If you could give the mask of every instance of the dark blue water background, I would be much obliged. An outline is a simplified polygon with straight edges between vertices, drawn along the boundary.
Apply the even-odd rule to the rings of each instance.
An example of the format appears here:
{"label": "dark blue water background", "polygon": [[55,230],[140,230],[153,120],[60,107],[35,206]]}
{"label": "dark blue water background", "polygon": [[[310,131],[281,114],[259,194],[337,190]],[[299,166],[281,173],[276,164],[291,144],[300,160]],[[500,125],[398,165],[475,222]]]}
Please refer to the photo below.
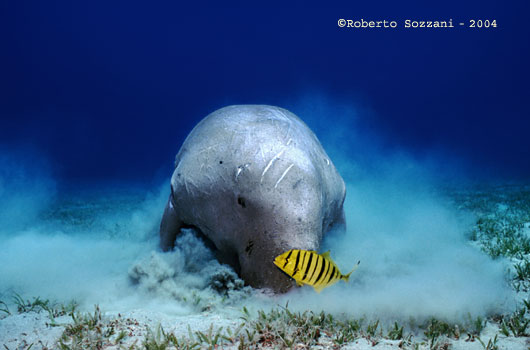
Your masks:
{"label": "dark blue water background", "polygon": [[[356,133],[377,135],[382,153],[399,147],[415,157],[437,152],[453,157],[476,173],[525,179],[530,175],[530,116],[529,91],[530,34],[525,1],[504,2],[484,1],[416,5],[396,3],[364,5],[355,2],[310,4],[300,1],[283,4],[238,4],[231,2],[216,5],[200,2],[193,6],[172,2],[27,2],[11,1],[0,4],[0,145],[4,152],[45,159],[56,178],[64,182],[109,181],[151,182],[156,177],[170,176],[174,155],[193,126],[208,113],[225,105],[251,103],[280,105],[298,114],[320,135],[327,126],[346,120],[334,114],[333,105],[348,105],[357,111],[355,126],[346,122],[343,128],[356,127]],[[403,29],[404,19],[452,20],[455,24],[473,19],[496,20],[497,28],[456,28],[449,30]],[[358,29],[338,28],[337,21],[341,19],[396,20],[398,29]],[[308,115],[305,102],[324,98],[327,107],[318,114]],[[342,149],[355,155],[358,144],[343,142]]]}

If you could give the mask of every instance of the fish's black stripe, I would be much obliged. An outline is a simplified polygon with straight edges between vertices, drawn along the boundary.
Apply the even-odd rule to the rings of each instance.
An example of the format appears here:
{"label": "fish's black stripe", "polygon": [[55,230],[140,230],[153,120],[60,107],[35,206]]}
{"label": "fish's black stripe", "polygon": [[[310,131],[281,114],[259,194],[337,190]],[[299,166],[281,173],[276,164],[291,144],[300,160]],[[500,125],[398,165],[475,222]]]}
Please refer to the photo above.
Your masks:
{"label": "fish's black stripe", "polygon": [[294,250],[291,250],[285,259],[285,262],[282,268],[285,268],[286,264],[287,265],[289,257],[290,257],[293,251]]}
{"label": "fish's black stripe", "polygon": [[333,280],[339,279],[341,275],[340,276],[340,272],[338,268],[337,267],[337,271],[335,271],[335,274],[333,276]]}
{"label": "fish's black stripe", "polygon": [[327,261],[329,260],[324,259],[325,267],[324,266],[324,271],[322,275],[318,277],[318,279],[316,283],[320,286],[325,284],[324,282],[331,268],[331,262]]}
{"label": "fish's black stripe", "polygon": [[303,280],[305,280],[311,267],[312,260],[313,256],[313,253],[309,252],[309,260],[307,265],[305,269],[304,275],[302,279]]}
{"label": "fish's black stripe", "polygon": [[290,272],[288,273],[292,276],[294,275],[296,266],[299,256],[300,252],[297,250],[293,250],[293,254],[295,254],[290,258],[293,259],[297,258],[296,259],[294,262],[294,264],[289,264],[288,268]]}
{"label": "fish's black stripe", "polygon": [[301,280],[303,280],[303,278],[305,275],[307,266],[306,265],[305,261],[307,256],[307,252],[304,251],[304,256],[301,262],[301,268],[300,266],[301,274]]}
{"label": "fish's black stripe", "polygon": [[320,279],[324,274],[325,277],[325,271],[327,271],[328,267],[327,260],[322,258],[323,260],[323,265],[317,278],[315,282],[313,283],[315,284],[319,283]]}
{"label": "fish's black stripe", "polygon": [[309,284],[318,266],[318,254],[314,253],[311,253],[313,258],[313,255],[315,260],[314,265],[314,267],[311,266],[312,260],[308,266],[309,268],[307,272],[307,281]]}
{"label": "fish's black stripe", "polygon": [[303,256],[301,260],[300,268],[299,269],[301,273],[299,274],[303,276],[303,271],[304,273],[307,267],[305,262],[307,257],[308,253],[307,251],[302,251],[304,255]]}
{"label": "fish's black stripe", "polygon": [[332,279],[335,273],[336,268],[334,267],[336,266],[331,266],[334,268],[328,272],[329,279],[328,277],[328,279],[324,281],[324,285],[325,284],[329,283]]}
{"label": "fish's black stripe", "polygon": [[[320,263],[322,259],[320,255],[316,254],[315,253],[316,259],[315,266],[310,275],[308,281],[311,282],[315,273],[319,267],[319,263]],[[322,264],[320,267],[320,270],[322,270]]]}
{"label": "fish's black stripe", "polygon": [[302,252],[303,251],[297,250],[297,254],[298,252],[296,259],[295,266],[294,264],[293,277],[296,274],[299,262],[300,254],[301,256]]}

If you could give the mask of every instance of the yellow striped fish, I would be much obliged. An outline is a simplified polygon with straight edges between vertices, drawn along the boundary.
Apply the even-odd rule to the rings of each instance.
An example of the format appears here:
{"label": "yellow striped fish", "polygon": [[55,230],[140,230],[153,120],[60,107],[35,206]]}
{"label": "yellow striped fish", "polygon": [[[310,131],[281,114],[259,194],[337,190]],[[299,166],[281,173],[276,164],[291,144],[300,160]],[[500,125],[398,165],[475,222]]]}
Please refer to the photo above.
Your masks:
{"label": "yellow striped fish", "polygon": [[319,254],[315,251],[292,249],[276,257],[274,261],[275,265],[295,280],[299,286],[306,284],[314,287],[319,294],[321,290],[334,284],[340,280],[348,281],[350,275],[358,266],[360,262],[355,265],[351,272],[343,276],[337,266],[331,258],[329,251],[321,254]]}

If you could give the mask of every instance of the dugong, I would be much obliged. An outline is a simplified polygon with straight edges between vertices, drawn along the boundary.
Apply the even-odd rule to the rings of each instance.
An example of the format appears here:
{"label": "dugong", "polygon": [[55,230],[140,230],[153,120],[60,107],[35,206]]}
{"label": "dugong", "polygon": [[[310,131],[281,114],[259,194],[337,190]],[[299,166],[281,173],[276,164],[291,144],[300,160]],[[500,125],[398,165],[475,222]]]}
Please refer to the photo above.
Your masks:
{"label": "dugong", "polygon": [[263,105],[235,105],[222,108],[210,114],[197,124],[185,140],[176,157],[174,171],[171,178],[171,192],[160,224],[160,247],[165,251],[172,249],[176,238],[182,228],[193,227],[213,248],[219,261],[231,265],[243,280],[249,285],[256,288],[269,288],[276,292],[284,292],[293,286],[293,281],[273,264],[275,257],[291,249],[318,250],[323,235],[335,225],[345,225],[343,207],[345,196],[345,183],[317,138],[304,122],[291,112],[278,107]]}

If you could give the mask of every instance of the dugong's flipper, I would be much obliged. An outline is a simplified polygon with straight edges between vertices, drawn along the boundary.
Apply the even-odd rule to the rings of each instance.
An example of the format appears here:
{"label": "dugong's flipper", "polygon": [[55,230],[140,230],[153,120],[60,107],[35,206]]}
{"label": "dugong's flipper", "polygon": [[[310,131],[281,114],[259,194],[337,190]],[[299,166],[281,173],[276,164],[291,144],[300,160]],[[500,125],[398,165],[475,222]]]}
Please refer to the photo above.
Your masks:
{"label": "dugong's flipper", "polygon": [[167,251],[173,248],[176,237],[180,232],[182,225],[181,221],[179,220],[174,207],[173,202],[172,195],[170,195],[164,211],[160,226],[160,246],[163,251]]}

